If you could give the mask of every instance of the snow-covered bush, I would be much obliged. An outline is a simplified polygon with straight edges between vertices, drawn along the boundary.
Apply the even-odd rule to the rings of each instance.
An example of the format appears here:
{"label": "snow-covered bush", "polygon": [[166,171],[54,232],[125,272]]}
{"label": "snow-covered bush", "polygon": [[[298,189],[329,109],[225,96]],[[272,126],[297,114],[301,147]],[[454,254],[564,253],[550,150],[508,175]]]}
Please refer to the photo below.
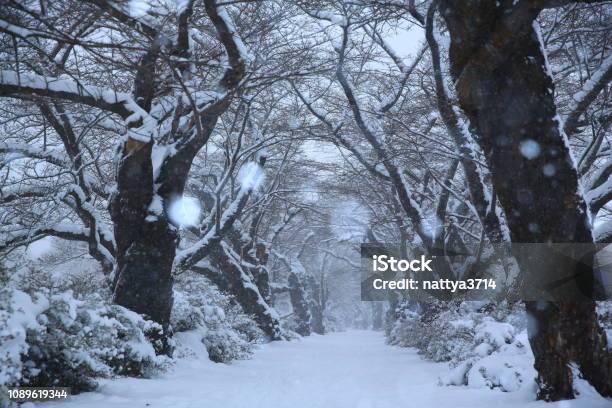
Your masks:
{"label": "snow-covered bush", "polygon": [[156,339],[162,327],[153,322],[145,320],[139,315],[122,307],[110,304],[97,296],[90,296],[84,299],[76,299],[71,291],[56,293],[39,293],[29,294],[17,289],[12,290],[8,317],[0,330],[1,341],[0,354],[3,368],[0,377],[0,385],[49,386],[71,386],[73,393],[96,388],[96,378],[116,375],[147,376],[164,367],[167,360],[156,355],[155,342],[149,339]]}
{"label": "snow-covered bush", "polygon": [[250,357],[253,343],[249,342],[248,338],[229,324],[226,319],[226,315],[222,308],[217,306],[210,306],[205,309],[205,319],[206,329],[203,337],[203,341],[206,346],[210,359],[215,362],[227,362],[238,359],[242,359]]}
{"label": "snow-covered bush", "polygon": [[453,366],[475,354],[489,354],[514,341],[515,334],[524,328],[523,309],[517,305],[509,306],[505,304],[496,305],[479,302],[460,302],[458,303],[436,303],[419,307],[416,311],[406,307],[401,307],[398,311],[398,317],[391,329],[388,338],[390,344],[406,347],[415,347],[428,359],[438,362],[450,362]]}
{"label": "snow-covered bush", "polygon": [[449,304],[450,308],[444,308],[442,303],[433,303],[428,305],[420,306],[417,311],[405,306],[398,311],[398,318],[392,327],[388,339],[390,344],[406,347],[415,347],[428,359],[438,362],[446,361],[453,362],[462,361],[474,342],[474,333],[469,326],[472,322],[467,319],[461,319],[461,306]]}
{"label": "snow-covered bush", "polygon": [[608,348],[612,350],[612,301],[603,301],[601,302],[597,302],[597,311],[600,322],[607,335],[608,344]]}
{"label": "snow-covered bush", "polygon": [[448,362],[451,368],[450,373],[439,380],[441,385],[467,385],[471,387],[481,387],[498,388],[504,391],[517,391],[527,376],[531,375],[532,362],[524,356],[530,353],[525,327],[524,309],[519,305],[497,304],[488,304],[476,302],[442,303],[440,302],[414,308],[403,306],[398,309],[397,314],[398,318],[389,333],[388,342],[395,345],[406,347],[416,347],[425,358],[439,362]]}
{"label": "snow-covered bush", "polygon": [[264,338],[263,334],[252,319],[243,313],[239,305],[232,302],[230,298],[219,292],[206,278],[195,274],[185,273],[177,279],[174,295],[174,304],[171,319],[171,323],[175,332],[195,331],[207,349],[210,360],[217,362],[229,362],[233,360],[250,358],[255,344],[261,342]]}
{"label": "snow-covered bush", "polygon": [[467,324],[465,328],[474,333],[472,347],[458,359],[451,362],[452,370],[448,375],[440,379],[440,383],[444,385],[466,385],[476,388],[486,387],[491,388],[498,388],[503,391],[511,392],[519,389],[524,380],[528,377],[532,377],[532,358],[525,358],[530,352],[526,331],[517,332],[516,328],[511,324],[494,320],[491,316],[474,315],[473,325]]}
{"label": "snow-covered bush", "polygon": [[[440,385],[464,385],[477,388],[487,387],[509,392],[518,390],[524,382],[528,381],[537,375],[533,367],[533,359],[526,330],[526,321],[524,307],[520,304],[470,302],[448,303],[439,302],[418,306],[404,304],[397,309],[395,321],[388,330],[387,340],[390,344],[406,347],[415,347],[427,359],[439,362],[449,362],[450,372],[439,380]],[[608,335],[609,347],[612,347],[612,302],[598,302],[597,309],[600,322]]]}
{"label": "snow-covered bush", "polygon": [[[0,395],[5,395],[4,387],[17,383],[21,377],[22,366],[21,359],[21,354],[27,352],[26,335],[23,325],[29,320],[36,324],[35,319],[30,314],[25,312],[21,315],[15,314],[13,310],[13,289],[8,286],[8,275],[5,269],[0,264]],[[25,310],[31,310],[29,303],[22,306]]]}
{"label": "snow-covered bush", "polygon": [[[524,329],[520,334],[516,335],[511,343],[503,345],[498,349],[490,353],[486,353],[486,348],[477,346],[472,354],[465,360],[453,367],[447,375],[440,378],[440,385],[466,385],[472,388],[498,388],[502,391],[509,392],[517,391],[525,381],[534,378],[536,374],[534,369],[526,331]],[[502,335],[498,331],[495,336]]]}

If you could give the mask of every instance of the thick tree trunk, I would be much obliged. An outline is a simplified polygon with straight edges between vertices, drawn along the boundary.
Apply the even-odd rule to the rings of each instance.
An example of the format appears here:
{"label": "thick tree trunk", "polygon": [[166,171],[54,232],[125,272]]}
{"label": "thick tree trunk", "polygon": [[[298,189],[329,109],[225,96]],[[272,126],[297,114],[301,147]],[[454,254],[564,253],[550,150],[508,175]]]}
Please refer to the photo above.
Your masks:
{"label": "thick tree trunk", "polygon": [[288,277],[288,291],[294,314],[296,318],[297,325],[296,330],[297,333],[303,336],[309,336],[311,333],[311,315],[306,297],[306,294],[302,282],[296,273],[291,272]]}
{"label": "thick tree trunk", "polygon": [[219,270],[218,279],[213,280],[221,290],[232,295],[241,306],[246,314],[251,315],[262,330],[271,340],[279,340],[283,339],[283,333],[280,324],[279,318],[276,312],[267,302],[260,293],[253,281],[253,277],[240,264],[240,259],[233,254],[230,248],[226,247],[227,244],[222,242],[213,249],[210,256],[210,260]]}
{"label": "thick tree trunk", "polygon": [[325,326],[324,322],[326,297],[325,294],[325,288],[312,276],[308,276],[306,279],[306,286],[309,293],[310,301],[310,313],[312,318],[311,322],[312,331],[318,334],[325,334]]}
{"label": "thick tree trunk", "polygon": [[526,302],[526,308],[530,318],[535,323],[530,331],[530,342],[535,358],[535,367],[538,372],[539,398],[547,400],[556,400],[574,397],[573,384],[573,375],[570,364],[575,364],[585,378],[603,395],[611,395],[610,390],[612,379],[610,375],[612,369],[605,332],[600,328],[597,319],[594,302]]}
{"label": "thick tree trunk", "polygon": [[378,331],[382,330],[384,325],[383,312],[383,306],[382,302],[373,302],[372,305],[372,329]]}
{"label": "thick tree trunk", "polygon": [[256,284],[262,296],[268,304],[271,304],[271,299],[272,293],[271,293],[269,272],[267,266],[269,256],[266,245],[263,243],[255,243],[255,258],[256,264],[252,271]]}
{"label": "thick tree trunk", "polygon": [[234,229],[227,235],[235,251],[240,253],[244,266],[250,273],[253,277],[254,282],[266,303],[271,304],[271,294],[269,272],[266,266],[269,258],[269,255],[265,244],[255,239],[244,244],[239,231]]}
{"label": "thick tree trunk", "polygon": [[152,213],[150,206],[153,196],[153,177],[151,159],[152,143],[136,143],[129,141],[124,145],[123,159],[119,166],[117,192],[111,201],[111,210],[117,247],[117,260],[114,279],[114,302],[138,313],[145,315],[162,326],[165,332],[162,337],[163,353],[171,354],[167,339],[171,334],[169,321],[173,302],[172,293],[172,268],[178,237],[176,228],[169,224],[163,213],[163,209],[159,208],[157,214]]}
{"label": "thick tree trunk", "polygon": [[[196,265],[192,266],[192,270],[205,276],[209,279],[222,291],[234,297],[245,313],[251,315],[262,330],[272,340],[282,340],[283,336],[279,318],[274,308],[270,306],[272,293],[268,271],[266,267],[269,256],[265,245],[244,239],[240,231],[231,225],[226,233],[222,235],[223,240],[214,244],[207,258],[214,268],[208,268]],[[200,196],[206,211],[211,211],[214,206],[214,197],[206,191],[201,191]]]}
{"label": "thick tree trunk", "polygon": [[[505,212],[512,239],[514,243],[592,243],[586,204],[578,189],[578,175],[567,144],[562,135],[553,97],[554,85],[547,71],[547,65],[534,23],[539,11],[536,2],[492,2],[483,0],[464,2],[442,1],[440,9],[448,26],[451,38],[450,59],[460,104],[469,119],[487,159],[499,200]],[[571,364],[575,364],[586,379],[604,395],[612,395],[612,367],[605,334],[598,325],[594,301],[559,302],[578,297],[579,282],[556,295],[557,302],[527,302],[527,309],[534,324],[530,325],[529,334],[538,372],[539,399],[556,400],[573,397]],[[537,279],[536,265],[550,268],[545,258],[519,263],[523,273]]]}

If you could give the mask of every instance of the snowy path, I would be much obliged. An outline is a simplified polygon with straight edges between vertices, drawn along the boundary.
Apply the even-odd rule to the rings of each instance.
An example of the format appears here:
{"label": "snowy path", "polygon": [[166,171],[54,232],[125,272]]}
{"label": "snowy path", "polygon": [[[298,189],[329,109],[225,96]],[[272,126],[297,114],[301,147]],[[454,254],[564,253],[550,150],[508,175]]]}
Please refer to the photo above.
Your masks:
{"label": "snowy path", "polygon": [[159,378],[149,380],[137,379],[124,379],[105,381],[98,392],[82,394],[62,403],[50,403],[35,405],[41,408],[146,408],[254,408],[258,407],[277,408],[399,408],[412,407],[419,408],[526,407],[566,408],[585,407],[594,408],[610,406],[610,402],[587,395],[576,401],[551,404],[531,402],[533,393],[526,384],[520,392],[508,393],[485,389],[469,389],[465,387],[440,387],[436,385],[438,376],[446,372],[448,366],[424,361],[412,350],[386,346],[380,333],[364,331],[352,331],[321,336],[312,336],[299,341],[274,343],[261,347],[251,360],[235,362],[230,365],[212,363],[206,360],[182,361],[170,372]]}

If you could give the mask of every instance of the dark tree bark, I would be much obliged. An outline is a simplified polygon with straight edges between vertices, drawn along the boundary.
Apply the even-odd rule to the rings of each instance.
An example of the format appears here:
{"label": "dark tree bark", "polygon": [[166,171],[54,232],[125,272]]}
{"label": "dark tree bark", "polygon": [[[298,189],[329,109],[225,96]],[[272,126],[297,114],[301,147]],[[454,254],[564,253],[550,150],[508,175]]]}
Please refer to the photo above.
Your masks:
{"label": "dark tree bark", "polygon": [[[251,315],[262,331],[272,340],[282,340],[284,336],[277,313],[271,305],[272,289],[270,284],[269,273],[266,265],[269,257],[268,248],[263,242],[258,242],[255,232],[251,227],[248,238],[238,229],[234,223],[240,216],[245,205],[252,194],[252,190],[239,193],[235,199],[232,213],[226,216],[222,215],[223,222],[217,226],[213,225],[208,226],[211,230],[202,231],[195,229],[191,231],[196,235],[214,233],[206,243],[188,257],[184,258],[179,262],[179,269],[185,270],[189,269],[205,276],[213,282],[220,290],[230,295],[242,308],[245,313]],[[199,191],[199,197],[206,211],[215,212],[215,199],[210,191]],[[199,262],[205,258],[210,261],[212,268],[202,266]],[[258,164],[263,167],[266,161],[266,157],[261,155]]]}
{"label": "dark tree bark", "polygon": [[306,279],[306,286],[310,299],[310,310],[312,318],[312,331],[318,334],[325,334],[326,331],[324,321],[325,312],[328,296],[328,290],[324,279],[322,276],[320,282],[317,282],[316,278],[312,276],[308,276]]}
{"label": "dark tree bark", "polygon": [[303,336],[309,336],[311,333],[311,316],[305,290],[301,281],[297,274],[293,272],[291,272],[288,277],[288,291],[294,314],[297,322],[296,332]]}
{"label": "dark tree bark", "polygon": [[[130,136],[123,145],[117,173],[117,190],[111,202],[111,212],[117,245],[114,292],[114,301],[118,304],[150,317],[164,328],[163,342],[168,345],[167,338],[171,335],[169,323],[172,306],[172,269],[178,242],[178,232],[176,227],[170,223],[166,215],[166,209],[172,200],[182,195],[193,160],[208,141],[220,116],[226,111],[234,93],[245,73],[245,62],[242,58],[232,29],[221,15],[215,0],[206,0],[203,5],[225,49],[229,63],[216,87],[225,94],[218,100],[210,104],[177,111],[178,114],[193,115],[192,126],[186,130],[173,129],[166,137],[175,143],[176,153],[164,159],[156,179],[153,174],[152,151],[155,142],[152,128],[147,136],[151,142],[142,142],[139,137]],[[149,50],[142,57],[135,77],[133,98],[144,111],[149,112],[156,89],[156,64],[164,38],[156,33]],[[189,1],[179,17],[179,34],[172,52],[183,57],[189,57],[188,25],[193,11],[193,1]],[[140,120],[127,124],[131,130],[147,129]],[[171,353],[170,347],[165,347],[167,353]]]}
{"label": "dark tree bark", "polygon": [[[501,222],[495,210],[496,206],[495,197],[487,197],[486,187],[482,173],[475,159],[478,153],[474,151],[471,135],[460,127],[459,119],[447,94],[444,83],[443,73],[441,68],[439,47],[433,33],[433,24],[429,18],[426,25],[426,37],[432,57],[432,63],[436,88],[436,99],[439,111],[448,132],[454,141],[460,156],[460,161],[464,172],[466,184],[470,193],[471,201],[481,221],[485,234],[491,243],[498,243],[503,242],[503,236]],[[448,192],[445,192],[446,197],[441,197],[438,210],[445,214],[448,197]],[[452,180],[457,167],[454,163],[450,169],[448,178]]]}
{"label": "dark tree bark", "polygon": [[[534,22],[546,2],[530,1],[511,2],[473,1],[457,2],[445,0],[440,2],[440,10],[448,27],[451,39],[450,52],[451,72],[455,81],[459,102],[469,119],[490,167],[494,186],[507,219],[512,241],[516,243],[592,243],[587,206],[578,189],[578,175],[562,133],[553,97],[554,87]],[[540,386],[538,398],[546,400],[573,398],[571,363],[577,365],[584,377],[603,395],[612,395],[612,360],[608,351],[605,333],[598,324],[594,300],[563,301],[580,297],[578,281],[555,294],[555,302],[527,302],[527,309],[534,322],[529,331]],[[550,267],[545,259],[519,262],[522,272],[536,278],[538,267]],[[430,9],[428,18],[433,19],[435,3]],[[560,266],[573,269],[576,265]]]}
{"label": "dark tree bark", "polygon": [[178,238],[177,230],[167,222],[167,218],[149,214],[148,208],[153,196],[152,188],[153,180],[151,157],[152,142],[134,148],[129,142],[124,146],[124,150],[133,149],[128,152],[124,151],[124,158],[118,173],[118,191],[111,203],[111,216],[113,220],[117,247],[114,293],[114,302],[136,312],[143,314],[162,325],[167,336],[172,305],[172,289],[173,281],[171,272]]}
{"label": "dark tree bark", "polygon": [[372,317],[373,321],[372,328],[377,331],[382,330],[384,326],[383,311],[383,304],[380,302],[374,302],[372,305]]}
{"label": "dark tree bark", "polygon": [[250,236],[248,240],[243,239],[241,234],[238,230],[234,229],[227,235],[235,251],[239,252],[243,261],[244,267],[248,269],[261,295],[268,304],[271,305],[271,298],[272,294],[270,286],[270,279],[267,265],[269,257],[268,249],[266,244],[259,241],[254,233],[250,233]]}
{"label": "dark tree bark", "polygon": [[255,257],[256,263],[251,272],[254,277],[255,282],[262,296],[269,305],[271,303],[272,292],[270,286],[270,280],[269,271],[267,267],[267,264],[269,257],[266,245],[263,243],[258,243],[254,246],[256,247]]}
{"label": "dark tree bark", "polygon": [[224,241],[211,248],[209,259],[214,269],[205,268],[197,265],[193,266],[192,270],[207,277],[222,291],[234,297],[245,313],[252,316],[260,329],[272,340],[283,340],[283,334],[279,318],[275,310],[269,305],[260,292],[248,268],[244,267],[237,253]]}

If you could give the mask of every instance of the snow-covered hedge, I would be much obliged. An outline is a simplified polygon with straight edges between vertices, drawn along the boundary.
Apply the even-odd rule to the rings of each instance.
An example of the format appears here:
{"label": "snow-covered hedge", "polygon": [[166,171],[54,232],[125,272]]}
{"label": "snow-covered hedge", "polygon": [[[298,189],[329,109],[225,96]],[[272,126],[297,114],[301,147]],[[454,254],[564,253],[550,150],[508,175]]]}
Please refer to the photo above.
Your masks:
{"label": "snow-covered hedge", "polygon": [[[118,375],[146,377],[167,367],[171,362],[170,358],[159,356],[162,345],[157,343],[161,333],[161,326],[129,310],[111,303],[106,281],[100,274],[92,275],[85,271],[55,276],[50,272],[31,267],[11,274],[11,281],[6,273],[0,275],[0,395],[3,387],[16,385],[29,386],[49,386],[58,385],[71,387],[74,393],[96,388],[96,378],[106,378]],[[210,359],[217,362],[227,362],[250,357],[254,347],[263,337],[255,322],[243,313],[241,308],[220,292],[208,281],[197,274],[177,278],[172,324],[175,332],[193,331],[205,346]]]}
{"label": "snow-covered hedge", "polygon": [[524,309],[519,305],[500,304],[496,305],[477,302],[461,302],[454,304],[429,304],[426,309],[412,310],[406,306],[398,309],[398,318],[390,330],[388,342],[395,345],[417,348],[425,358],[439,362],[449,362],[451,369],[448,375],[440,379],[441,385],[467,385],[471,387],[481,387],[498,388],[503,391],[517,391],[526,378],[533,378],[531,354],[525,328]]}
{"label": "snow-covered hedge", "polygon": [[[520,304],[471,302],[445,303],[440,302],[423,305],[419,307],[404,304],[395,311],[397,318],[389,329],[387,339],[390,344],[406,347],[416,347],[425,358],[439,362],[449,362],[450,372],[439,380],[441,385],[464,385],[477,388],[486,387],[508,392],[516,391],[527,381],[537,376],[533,366],[533,359],[526,330],[526,318],[524,307]],[[598,302],[598,313],[600,322],[608,334],[609,347],[612,347],[612,302]]]}
{"label": "snow-covered hedge", "polygon": [[598,302],[597,307],[597,311],[601,325],[606,330],[608,343],[608,348],[612,351],[612,301],[607,301],[603,302]]}
{"label": "snow-covered hedge", "polygon": [[176,333],[181,332],[194,331],[206,347],[210,360],[217,362],[229,362],[233,360],[249,358],[255,345],[264,339],[263,334],[252,319],[243,313],[239,305],[232,303],[231,299],[221,293],[207,279],[195,274],[185,273],[178,278],[175,286],[173,311],[171,317],[171,323]]}
{"label": "snow-covered hedge", "polygon": [[4,288],[2,296],[10,299],[0,318],[0,386],[18,385],[37,386],[68,386],[75,392],[90,390],[96,387],[95,378],[117,375],[146,376],[164,367],[167,359],[156,355],[154,340],[162,328],[155,323],[145,320],[139,315],[119,306],[110,304],[97,296],[90,296],[84,299],[77,299],[71,291],[49,294],[38,293],[28,294],[20,290]]}

